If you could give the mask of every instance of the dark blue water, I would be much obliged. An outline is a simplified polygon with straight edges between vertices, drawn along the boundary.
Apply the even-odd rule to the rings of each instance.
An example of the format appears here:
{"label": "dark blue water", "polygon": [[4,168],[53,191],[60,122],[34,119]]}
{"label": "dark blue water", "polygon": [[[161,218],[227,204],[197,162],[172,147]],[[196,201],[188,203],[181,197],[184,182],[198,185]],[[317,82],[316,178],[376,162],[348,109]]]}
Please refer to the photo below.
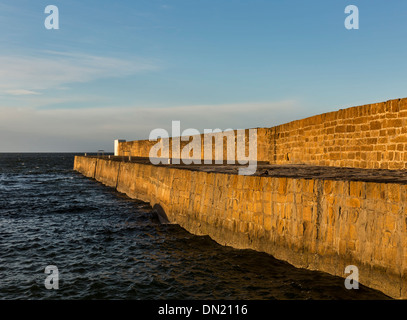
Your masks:
{"label": "dark blue water", "polygon": [[[84,177],[73,171],[74,154],[0,154],[0,299],[251,299],[386,299],[385,295],[361,286],[359,290],[347,290],[344,286],[344,280],[324,273],[298,269],[275,259],[269,255],[248,250],[239,250],[219,245],[207,237],[194,236],[177,225],[162,225],[149,206],[142,202],[131,199],[93,180]],[[59,273],[59,289],[45,289],[44,282],[47,276],[43,271],[47,265],[57,266]]]}

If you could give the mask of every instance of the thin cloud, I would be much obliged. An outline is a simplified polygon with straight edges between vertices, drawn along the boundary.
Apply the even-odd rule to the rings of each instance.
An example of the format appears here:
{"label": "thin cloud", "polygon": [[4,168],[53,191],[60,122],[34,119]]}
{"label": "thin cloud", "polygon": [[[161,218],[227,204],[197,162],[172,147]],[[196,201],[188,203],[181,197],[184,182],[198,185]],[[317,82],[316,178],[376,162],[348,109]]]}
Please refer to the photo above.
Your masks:
{"label": "thin cloud", "polygon": [[[3,92],[26,93],[55,88],[61,86],[71,83],[86,82],[98,79],[107,78],[113,78],[127,76],[141,72],[155,70],[158,68],[153,62],[139,58],[129,60],[110,57],[91,55],[79,53],[70,53],[52,52],[48,51],[42,57],[32,56],[16,56],[6,55],[0,56],[0,90]],[[21,88],[25,88],[23,92]]]}
{"label": "thin cloud", "polygon": [[30,95],[40,95],[40,93],[31,90],[19,89],[14,89],[10,90],[5,90],[5,93],[11,95],[19,96]]}

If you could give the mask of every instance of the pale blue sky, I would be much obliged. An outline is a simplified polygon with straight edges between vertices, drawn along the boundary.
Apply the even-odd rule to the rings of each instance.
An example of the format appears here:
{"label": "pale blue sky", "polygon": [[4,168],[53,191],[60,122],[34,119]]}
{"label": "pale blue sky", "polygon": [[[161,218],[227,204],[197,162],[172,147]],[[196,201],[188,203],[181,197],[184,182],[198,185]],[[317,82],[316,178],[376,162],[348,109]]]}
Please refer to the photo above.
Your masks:
{"label": "pale blue sky", "polygon": [[[148,138],[150,131],[156,128],[171,129],[171,120],[181,120],[181,128],[212,129],[267,127],[313,115],[356,105],[407,97],[407,2],[403,0],[382,1],[376,0],[353,1],[299,0],[147,0],[122,1],[90,0],[80,1],[0,0],[0,152],[21,151],[71,151],[90,152],[100,149],[113,150],[113,140],[119,138],[131,140]],[[359,6],[360,30],[348,30],[344,27],[345,7],[351,4]],[[48,30],[44,27],[45,7],[50,4],[58,6],[60,30]]]}

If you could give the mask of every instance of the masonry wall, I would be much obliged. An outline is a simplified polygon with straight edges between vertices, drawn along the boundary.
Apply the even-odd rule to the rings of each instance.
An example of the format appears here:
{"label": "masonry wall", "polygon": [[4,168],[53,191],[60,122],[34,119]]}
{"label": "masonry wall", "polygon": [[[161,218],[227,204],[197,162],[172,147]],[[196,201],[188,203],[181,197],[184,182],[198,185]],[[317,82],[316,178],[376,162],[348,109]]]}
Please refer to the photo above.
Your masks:
{"label": "masonry wall", "polygon": [[299,267],[317,270],[344,277],[346,265],[356,265],[359,269],[359,279],[362,284],[381,291],[395,298],[407,298],[406,268],[407,264],[407,186],[399,184],[283,178],[210,173],[134,163],[117,162],[86,157],[75,157],[74,169],[109,186],[113,187],[132,198],[136,198],[162,207],[171,223],[179,224],[193,234],[208,235],[220,244],[263,251]]}
{"label": "masonry wall", "polygon": [[[407,169],[407,98],[349,108],[333,112],[322,114],[270,128],[257,128],[257,160],[270,162],[272,164],[303,164],[378,169]],[[148,157],[150,147],[156,143],[146,140],[125,142],[121,144],[121,155],[130,153],[139,156]],[[226,156],[227,145],[225,145],[224,159]],[[203,158],[203,149],[200,156]],[[203,142],[203,135],[200,136]]]}
{"label": "masonry wall", "polygon": [[[196,139],[200,146],[195,150],[191,150],[188,155],[190,158],[203,160],[208,159],[216,160],[220,159],[224,160],[231,159],[239,160],[256,159],[257,155],[257,136],[253,137],[253,132],[257,132],[252,129],[251,131],[247,130],[240,130],[241,137],[238,137],[237,130],[206,135],[203,134],[191,137],[187,141],[183,141],[180,137],[174,138],[159,139],[158,141],[138,140],[119,143],[119,155],[124,156],[149,157],[151,149],[160,141],[168,145],[169,157],[179,159],[181,156],[181,152],[187,145],[193,149],[193,140]],[[244,147],[244,154],[239,154],[237,146]],[[179,148],[173,147],[174,139],[178,140]],[[251,152],[249,143],[252,143],[252,147],[255,152]],[[212,146],[205,151],[205,145]],[[158,155],[163,157],[162,153],[158,151]]]}

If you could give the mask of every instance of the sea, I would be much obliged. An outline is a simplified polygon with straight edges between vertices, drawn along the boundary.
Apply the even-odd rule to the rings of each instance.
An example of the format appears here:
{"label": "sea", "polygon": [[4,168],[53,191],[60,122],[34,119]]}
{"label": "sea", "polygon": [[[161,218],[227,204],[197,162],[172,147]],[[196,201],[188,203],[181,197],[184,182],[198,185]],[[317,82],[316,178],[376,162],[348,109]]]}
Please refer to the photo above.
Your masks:
{"label": "sea", "polygon": [[195,236],[176,224],[161,224],[149,204],[130,198],[92,179],[87,178],[73,170],[74,153],[0,153],[0,300],[226,300],[385,300],[390,298],[382,293],[359,285],[359,289],[346,289],[343,278],[330,275],[326,273],[296,268],[265,253],[238,249],[218,244],[207,236]]}

